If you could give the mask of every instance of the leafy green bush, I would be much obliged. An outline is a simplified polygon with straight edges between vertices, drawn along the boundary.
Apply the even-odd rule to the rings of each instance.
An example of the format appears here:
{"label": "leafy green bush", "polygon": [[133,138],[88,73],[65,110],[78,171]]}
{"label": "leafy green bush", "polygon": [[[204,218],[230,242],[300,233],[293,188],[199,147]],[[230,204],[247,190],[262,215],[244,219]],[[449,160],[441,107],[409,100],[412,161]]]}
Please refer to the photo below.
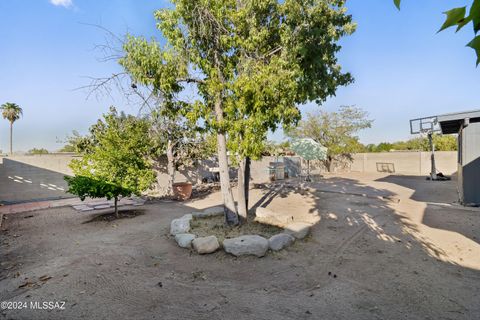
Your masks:
{"label": "leafy green bush", "polygon": [[116,110],[112,107],[109,113],[104,116],[104,121],[100,120],[90,129],[91,135],[87,138],[94,141],[80,159],[75,159],[71,161],[70,165],[75,175],[74,177],[65,177],[69,187],[67,192],[77,195],[84,201],[85,197],[115,199],[115,212],[118,217],[117,204],[119,197],[125,197],[134,194],[139,195],[150,187],[155,181],[155,175],[148,157],[151,147],[151,143],[148,135],[149,125],[147,121],[132,116],[118,115]]}
{"label": "leafy green bush", "polygon": [[82,201],[87,197],[96,198],[102,198],[104,197],[110,200],[117,197],[122,196],[124,197],[129,196],[134,193],[134,190],[127,189],[117,185],[107,182],[98,180],[88,177],[82,176],[78,176],[70,177],[66,176],[65,179],[69,186],[68,192],[79,196]]}
{"label": "leafy green bush", "polygon": [[41,154],[47,154],[50,152],[46,149],[42,148],[32,148],[34,149],[30,149],[27,153],[32,155]]}

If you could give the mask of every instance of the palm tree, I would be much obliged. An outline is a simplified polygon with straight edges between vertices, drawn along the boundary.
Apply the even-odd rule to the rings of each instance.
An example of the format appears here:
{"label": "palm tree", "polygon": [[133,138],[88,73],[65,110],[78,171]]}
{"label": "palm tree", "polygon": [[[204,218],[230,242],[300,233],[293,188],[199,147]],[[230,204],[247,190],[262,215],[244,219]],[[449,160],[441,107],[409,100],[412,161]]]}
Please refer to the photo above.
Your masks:
{"label": "palm tree", "polygon": [[2,109],[2,114],[3,118],[8,120],[10,123],[10,155],[14,154],[13,153],[12,143],[13,139],[13,123],[17,120],[23,115],[23,111],[21,107],[14,103],[10,103],[8,102],[4,104],[0,107],[1,111]]}

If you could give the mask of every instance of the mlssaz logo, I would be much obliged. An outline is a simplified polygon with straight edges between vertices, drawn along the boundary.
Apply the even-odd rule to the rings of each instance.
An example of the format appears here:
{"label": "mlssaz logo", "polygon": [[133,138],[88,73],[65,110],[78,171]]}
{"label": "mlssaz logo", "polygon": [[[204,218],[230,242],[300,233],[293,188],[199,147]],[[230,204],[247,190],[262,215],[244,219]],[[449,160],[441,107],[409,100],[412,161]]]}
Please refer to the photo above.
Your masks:
{"label": "mlssaz logo", "polygon": [[61,310],[65,310],[65,302],[63,301],[56,301],[58,302],[50,301],[45,301],[41,302],[37,301],[31,301],[30,304],[30,309],[45,310],[55,310],[53,309]]}

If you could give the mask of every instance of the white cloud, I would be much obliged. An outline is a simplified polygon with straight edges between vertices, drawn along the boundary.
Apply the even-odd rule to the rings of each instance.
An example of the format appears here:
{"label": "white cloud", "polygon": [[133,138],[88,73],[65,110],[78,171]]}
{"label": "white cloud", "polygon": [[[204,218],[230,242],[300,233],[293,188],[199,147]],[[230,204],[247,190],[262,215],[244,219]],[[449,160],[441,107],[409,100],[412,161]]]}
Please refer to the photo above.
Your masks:
{"label": "white cloud", "polygon": [[50,3],[56,6],[62,6],[66,8],[71,7],[73,5],[73,1],[71,0],[50,0]]}

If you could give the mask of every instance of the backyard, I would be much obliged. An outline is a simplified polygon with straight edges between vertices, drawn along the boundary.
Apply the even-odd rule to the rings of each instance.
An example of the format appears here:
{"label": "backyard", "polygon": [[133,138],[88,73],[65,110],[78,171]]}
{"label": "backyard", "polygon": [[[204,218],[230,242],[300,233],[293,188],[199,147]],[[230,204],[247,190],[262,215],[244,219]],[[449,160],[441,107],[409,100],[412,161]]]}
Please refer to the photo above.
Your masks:
{"label": "backyard", "polygon": [[255,0],[83,1],[78,0],[0,1],[0,33],[3,45],[0,54],[0,314],[0,320],[87,319],[196,319],[217,320],[358,319],[480,319],[480,111],[478,104],[480,49],[480,0],[461,1],[457,4],[438,1]]}
{"label": "backyard", "polygon": [[199,255],[189,250],[178,247],[169,232],[170,221],[184,214],[222,204],[220,191],[185,202],[150,202],[141,207],[135,207],[136,215],[110,221],[94,218],[105,212],[78,212],[69,207],[56,208],[6,215],[0,235],[0,297],[7,301],[65,301],[64,310],[2,310],[1,319],[187,319],[353,319],[474,319],[480,312],[478,297],[480,293],[480,215],[478,209],[460,207],[451,203],[456,200],[455,181],[433,182],[412,176],[349,173],[345,174],[328,174],[298,188],[300,181],[261,185],[251,190],[251,207],[265,207],[295,220],[313,223],[311,235],[286,249],[262,257],[235,257],[220,251],[210,255]]}

